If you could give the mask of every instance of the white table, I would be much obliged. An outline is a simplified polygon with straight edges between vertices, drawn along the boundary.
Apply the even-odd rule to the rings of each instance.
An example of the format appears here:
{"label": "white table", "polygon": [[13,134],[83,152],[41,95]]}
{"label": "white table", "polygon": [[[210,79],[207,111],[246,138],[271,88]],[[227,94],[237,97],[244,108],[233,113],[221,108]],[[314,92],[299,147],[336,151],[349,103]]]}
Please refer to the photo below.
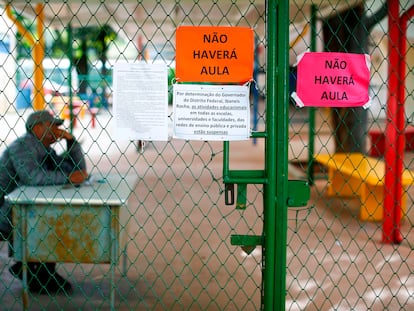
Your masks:
{"label": "white table", "polygon": [[14,256],[16,261],[23,261],[23,299],[24,309],[28,308],[27,262],[61,262],[84,263],[110,263],[111,288],[110,297],[111,309],[114,310],[115,298],[115,268],[123,252],[126,260],[127,230],[127,210],[126,206],[129,195],[135,189],[137,176],[129,176],[109,175],[105,176],[93,177],[90,181],[79,187],[68,185],[44,186],[35,187],[31,186],[22,186],[16,189],[5,198],[12,204],[14,230],[13,237]]}

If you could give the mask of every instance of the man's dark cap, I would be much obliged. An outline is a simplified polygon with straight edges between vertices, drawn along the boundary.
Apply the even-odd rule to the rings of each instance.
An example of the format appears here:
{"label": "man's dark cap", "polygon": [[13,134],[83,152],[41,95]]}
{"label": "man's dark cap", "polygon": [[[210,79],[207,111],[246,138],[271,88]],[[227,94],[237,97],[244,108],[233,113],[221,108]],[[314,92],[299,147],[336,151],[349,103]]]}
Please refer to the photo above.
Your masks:
{"label": "man's dark cap", "polygon": [[26,122],[26,130],[31,131],[35,125],[40,123],[49,122],[54,125],[62,125],[64,121],[63,120],[59,118],[55,118],[49,111],[43,110],[39,110],[41,111],[36,111],[31,114],[28,118]]}

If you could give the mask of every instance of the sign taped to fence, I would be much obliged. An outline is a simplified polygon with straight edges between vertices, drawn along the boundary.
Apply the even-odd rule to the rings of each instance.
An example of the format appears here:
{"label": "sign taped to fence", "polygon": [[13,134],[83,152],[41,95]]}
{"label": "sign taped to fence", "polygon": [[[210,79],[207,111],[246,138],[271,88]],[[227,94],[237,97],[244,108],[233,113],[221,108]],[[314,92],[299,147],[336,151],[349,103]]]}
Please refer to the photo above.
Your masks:
{"label": "sign taped to fence", "polygon": [[249,96],[249,86],[229,85],[222,86],[212,85],[178,84],[174,84],[173,111],[173,137],[178,138],[192,140],[209,140],[222,141],[245,140],[250,139],[250,119]]}
{"label": "sign taped to fence", "polygon": [[298,57],[297,72],[297,81],[296,92],[291,93],[298,107],[308,106],[321,107],[361,107],[368,108],[372,100],[369,96],[370,66],[370,59],[369,55],[363,54],[320,52],[307,52]]}
{"label": "sign taped to fence", "polygon": [[168,80],[167,67],[165,64],[129,63],[116,63],[113,72],[113,79],[114,95],[113,100],[114,122],[114,135],[115,139],[124,140],[141,140],[168,141]]}
{"label": "sign taped to fence", "polygon": [[176,78],[178,82],[204,82],[227,83],[244,83],[253,79],[254,56],[254,34],[252,29],[247,27],[209,26],[179,26],[176,32]]}

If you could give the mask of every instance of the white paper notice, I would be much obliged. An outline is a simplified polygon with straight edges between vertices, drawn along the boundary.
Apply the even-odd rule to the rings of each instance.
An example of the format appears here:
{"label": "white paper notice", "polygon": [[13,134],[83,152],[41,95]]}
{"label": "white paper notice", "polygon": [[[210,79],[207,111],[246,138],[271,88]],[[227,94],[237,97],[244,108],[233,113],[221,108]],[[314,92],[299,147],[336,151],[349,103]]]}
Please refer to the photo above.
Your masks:
{"label": "white paper notice", "polygon": [[218,140],[222,141],[241,140],[246,140],[250,138],[250,120],[249,97],[249,86],[238,86],[228,85],[224,86],[208,85],[184,84],[174,84],[173,117],[174,121],[173,128],[173,136],[177,138],[192,140]]}
{"label": "white paper notice", "polygon": [[136,63],[131,64],[123,63],[116,63],[114,67],[113,76],[114,97],[113,102],[114,119],[115,123],[114,128],[114,135],[115,139],[124,140],[155,140],[164,141],[168,140],[168,81],[167,66],[164,64],[158,64]]}

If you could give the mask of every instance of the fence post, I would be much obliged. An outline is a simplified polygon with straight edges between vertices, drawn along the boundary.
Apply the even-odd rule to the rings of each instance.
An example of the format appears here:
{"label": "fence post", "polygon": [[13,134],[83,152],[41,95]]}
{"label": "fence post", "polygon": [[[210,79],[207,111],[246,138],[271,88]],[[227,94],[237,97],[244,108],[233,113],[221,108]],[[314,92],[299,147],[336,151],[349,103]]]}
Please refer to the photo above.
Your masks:
{"label": "fence post", "polygon": [[[307,172],[309,185],[314,185],[314,164],[315,130],[315,107],[309,107],[309,144],[308,159],[308,163]],[[317,16],[316,18],[317,11],[317,7],[314,3],[311,6],[311,18],[310,22],[311,26],[311,36],[310,47],[311,51],[316,52],[316,42],[317,32],[316,28]]]}
{"label": "fence post", "polygon": [[267,15],[268,21],[267,34],[268,42],[267,59],[268,69],[266,77],[267,86],[266,107],[266,123],[268,136],[266,140],[265,167],[268,183],[264,185],[264,230],[263,277],[262,306],[264,310],[284,310],[286,294],[286,254],[287,232],[287,189],[288,181],[287,174],[288,100],[288,57],[289,45],[288,41],[289,29],[289,1],[267,1]]}
{"label": "fence post", "polygon": [[386,147],[385,154],[386,167],[385,178],[384,203],[383,240],[384,243],[401,243],[403,239],[400,230],[400,218],[402,186],[401,187],[402,165],[404,154],[404,137],[402,133],[403,129],[403,121],[399,117],[401,110],[400,104],[398,101],[398,90],[399,80],[398,71],[399,67],[398,64],[399,60],[398,51],[400,37],[399,22],[399,0],[388,0],[389,13],[388,18],[390,40],[389,41],[390,64],[389,69],[387,117],[386,136],[390,143],[394,144],[394,147]]}

